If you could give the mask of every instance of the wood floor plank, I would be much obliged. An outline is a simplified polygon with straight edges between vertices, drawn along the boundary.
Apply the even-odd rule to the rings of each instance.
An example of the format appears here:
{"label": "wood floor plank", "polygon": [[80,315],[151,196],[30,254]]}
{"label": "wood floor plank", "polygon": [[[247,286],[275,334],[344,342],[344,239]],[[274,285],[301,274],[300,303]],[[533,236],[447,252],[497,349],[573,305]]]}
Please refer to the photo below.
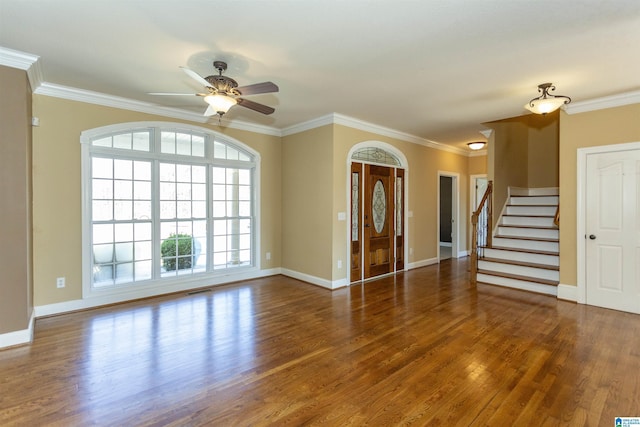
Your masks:
{"label": "wood floor plank", "polygon": [[106,426],[293,425],[359,426],[364,425],[611,425],[615,416],[640,416],[640,316],[561,301],[552,297],[482,284],[470,286],[467,261],[452,259],[441,263],[331,292],[282,275],[213,288],[209,293],[173,295],[36,320],[34,344],[0,351],[0,425]]}

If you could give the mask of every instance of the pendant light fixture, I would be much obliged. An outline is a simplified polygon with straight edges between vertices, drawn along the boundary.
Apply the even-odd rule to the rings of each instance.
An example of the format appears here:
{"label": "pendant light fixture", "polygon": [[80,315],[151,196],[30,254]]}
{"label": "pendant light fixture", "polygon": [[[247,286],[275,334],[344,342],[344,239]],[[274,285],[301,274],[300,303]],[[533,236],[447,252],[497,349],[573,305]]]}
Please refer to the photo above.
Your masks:
{"label": "pendant light fixture", "polygon": [[533,113],[543,115],[555,111],[563,105],[569,104],[571,102],[571,98],[566,96],[549,94],[549,91],[555,91],[555,86],[551,83],[545,83],[538,85],[538,90],[541,94],[540,96],[529,101],[524,107]]}

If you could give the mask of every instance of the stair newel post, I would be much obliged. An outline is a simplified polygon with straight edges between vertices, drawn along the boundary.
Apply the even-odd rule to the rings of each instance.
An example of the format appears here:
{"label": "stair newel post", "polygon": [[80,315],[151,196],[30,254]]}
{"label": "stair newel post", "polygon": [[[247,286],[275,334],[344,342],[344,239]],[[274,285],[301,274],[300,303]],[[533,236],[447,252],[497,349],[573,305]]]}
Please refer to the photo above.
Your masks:
{"label": "stair newel post", "polygon": [[470,267],[470,283],[476,285],[477,280],[479,252],[480,248],[488,247],[492,247],[492,224],[493,220],[492,213],[492,181],[488,181],[487,188],[477,208],[472,214],[471,220],[472,226],[472,239]]}
{"label": "stair newel post", "polygon": [[486,247],[492,247],[492,240],[493,220],[493,216],[492,212],[493,210],[492,195],[492,191],[493,181],[488,181],[487,192],[488,195],[487,200],[487,213],[488,211],[487,220],[487,228]]}
{"label": "stair newel post", "polygon": [[470,278],[471,284],[475,285],[477,276],[477,240],[477,231],[478,215],[474,212],[471,217],[472,229],[471,257],[470,268]]}

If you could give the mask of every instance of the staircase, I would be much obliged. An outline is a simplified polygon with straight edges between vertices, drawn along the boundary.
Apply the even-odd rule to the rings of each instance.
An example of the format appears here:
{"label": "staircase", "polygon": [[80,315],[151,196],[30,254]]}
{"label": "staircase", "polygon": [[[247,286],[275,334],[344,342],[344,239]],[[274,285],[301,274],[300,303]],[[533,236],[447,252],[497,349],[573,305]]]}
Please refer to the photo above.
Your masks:
{"label": "staircase", "polygon": [[512,189],[508,200],[493,237],[491,247],[480,248],[478,256],[477,282],[515,288],[557,296],[557,286],[559,282],[559,230],[553,221],[558,207],[558,189],[550,189]]}

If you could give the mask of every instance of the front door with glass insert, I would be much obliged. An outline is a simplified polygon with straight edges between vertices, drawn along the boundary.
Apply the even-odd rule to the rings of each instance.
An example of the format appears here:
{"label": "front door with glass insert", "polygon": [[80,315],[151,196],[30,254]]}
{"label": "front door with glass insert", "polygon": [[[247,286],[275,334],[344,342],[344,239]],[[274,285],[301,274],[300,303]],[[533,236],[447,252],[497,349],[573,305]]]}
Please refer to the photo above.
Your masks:
{"label": "front door with glass insert", "polygon": [[365,279],[394,271],[393,264],[394,260],[393,239],[394,234],[393,213],[394,200],[392,187],[393,169],[388,167],[369,165],[365,165],[365,179],[363,231],[364,275]]}
{"label": "front door with glass insert", "polygon": [[402,202],[404,194],[403,187],[404,170],[389,167],[376,165],[352,163],[351,172],[351,205],[352,209],[351,228],[351,271],[350,278],[352,282],[393,272],[404,267],[403,254],[403,217]]}

